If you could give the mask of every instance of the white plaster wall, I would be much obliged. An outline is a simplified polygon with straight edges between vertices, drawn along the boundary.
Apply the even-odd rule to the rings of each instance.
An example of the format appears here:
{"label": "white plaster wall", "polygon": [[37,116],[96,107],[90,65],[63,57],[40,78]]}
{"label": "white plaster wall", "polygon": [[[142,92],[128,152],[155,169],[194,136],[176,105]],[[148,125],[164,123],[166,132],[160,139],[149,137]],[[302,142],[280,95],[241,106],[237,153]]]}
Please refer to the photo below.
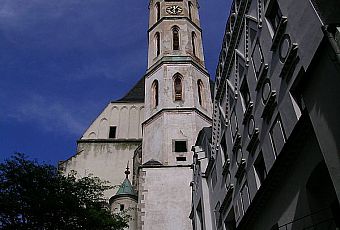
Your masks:
{"label": "white plaster wall", "polygon": [[128,216],[129,214],[131,218],[128,223],[129,227],[126,229],[131,230],[137,230],[137,201],[132,198],[128,197],[119,197],[114,200],[111,205],[111,212],[114,213],[120,213],[120,205],[123,204],[124,206],[124,210]]}
{"label": "white plaster wall", "polygon": [[[165,165],[171,165],[190,164],[192,160],[191,146],[194,146],[199,131],[204,127],[211,126],[210,121],[205,120],[202,116],[193,111],[187,110],[189,111],[174,111],[162,113],[149,123],[144,126],[143,156],[143,163],[144,163],[152,159],[159,161]],[[187,148],[188,152],[180,153],[173,152],[173,140],[187,140]],[[187,161],[177,162],[176,157],[181,157],[187,157]]]}
{"label": "white plaster wall", "polygon": [[192,178],[192,170],[188,167],[174,167],[170,168],[144,168],[142,173],[143,175],[140,179],[140,198],[142,198],[139,204],[139,208],[141,208],[140,218],[142,227],[139,229],[148,230],[176,230],[174,229],[183,230],[192,229],[191,222],[189,218],[191,207],[191,193],[190,182]]}
{"label": "white plaster wall", "polygon": [[[78,149],[77,154],[61,164],[61,168],[65,174],[69,174],[72,170],[76,171],[79,178],[93,174],[93,175],[110,182],[111,185],[120,185],[123,181],[125,177],[124,173],[128,160],[130,163],[131,172],[133,170],[132,163],[133,155],[135,150],[141,142],[130,142],[120,143],[98,143],[92,142],[82,143],[78,143]],[[106,191],[104,196],[108,199],[116,193],[117,188]]]}
{"label": "white plaster wall", "polygon": [[[212,112],[212,107],[210,87],[209,78],[206,74],[202,72],[197,68],[190,64],[165,64],[146,79],[145,86],[145,118],[147,119],[159,111],[163,109],[172,108],[196,108],[211,118]],[[183,92],[183,101],[174,101],[174,81],[173,77],[177,72],[183,76],[182,82]],[[159,105],[155,108],[153,107],[152,98],[152,84],[154,80],[158,80],[159,88]],[[202,106],[199,104],[198,97],[198,90],[197,81],[200,79],[203,83],[204,88],[203,92],[203,98],[202,96],[204,102]]]}
{"label": "white plaster wall", "polygon": [[116,137],[118,139],[138,139],[142,138],[142,133],[141,124],[144,119],[144,103],[110,103],[93,122],[83,135],[81,139],[83,140],[90,139],[108,139],[109,135],[109,126],[117,126]]}

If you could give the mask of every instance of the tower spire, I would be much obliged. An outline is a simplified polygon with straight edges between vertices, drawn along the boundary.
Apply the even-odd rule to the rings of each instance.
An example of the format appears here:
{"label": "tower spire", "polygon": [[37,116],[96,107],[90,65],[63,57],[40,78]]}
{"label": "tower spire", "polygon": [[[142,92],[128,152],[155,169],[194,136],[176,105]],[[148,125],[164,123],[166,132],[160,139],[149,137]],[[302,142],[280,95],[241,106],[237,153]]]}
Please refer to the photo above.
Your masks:
{"label": "tower spire", "polygon": [[127,163],[127,167],[125,173],[127,180],[128,178],[130,173],[129,166],[129,160]]}

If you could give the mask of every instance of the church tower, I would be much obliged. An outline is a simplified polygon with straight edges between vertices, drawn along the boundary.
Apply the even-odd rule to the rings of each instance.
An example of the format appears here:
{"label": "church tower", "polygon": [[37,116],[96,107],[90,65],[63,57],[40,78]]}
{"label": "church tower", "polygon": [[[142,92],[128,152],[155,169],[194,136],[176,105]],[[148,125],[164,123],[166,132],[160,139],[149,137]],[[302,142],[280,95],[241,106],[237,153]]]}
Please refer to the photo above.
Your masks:
{"label": "church tower", "polygon": [[139,169],[138,220],[138,229],[149,230],[193,229],[189,217],[191,206],[191,192],[190,183],[192,179],[192,157],[191,148],[194,144],[199,131],[204,127],[211,125],[212,106],[209,74],[205,68],[200,24],[198,10],[199,6],[197,0],[150,0],[149,8],[150,12],[148,35],[149,40],[148,61],[148,68],[145,78],[145,120],[143,124],[142,163]]}

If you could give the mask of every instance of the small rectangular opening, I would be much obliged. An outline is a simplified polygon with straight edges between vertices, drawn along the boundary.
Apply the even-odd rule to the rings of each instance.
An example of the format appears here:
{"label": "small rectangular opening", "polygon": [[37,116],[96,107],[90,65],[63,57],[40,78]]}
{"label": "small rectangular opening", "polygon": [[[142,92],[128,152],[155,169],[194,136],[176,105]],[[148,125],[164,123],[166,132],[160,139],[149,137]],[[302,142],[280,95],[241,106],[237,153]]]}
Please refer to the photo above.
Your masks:
{"label": "small rectangular opening", "polygon": [[120,211],[124,211],[124,207],[125,209],[124,205],[125,204],[120,204]]}
{"label": "small rectangular opening", "polygon": [[111,126],[109,132],[109,138],[116,138],[116,128],[118,127],[114,126]]}
{"label": "small rectangular opening", "polygon": [[174,148],[175,152],[187,152],[187,141],[175,141],[175,147],[174,145],[175,149]]}
{"label": "small rectangular opening", "polygon": [[176,157],[176,160],[179,161],[186,161],[186,157]]}

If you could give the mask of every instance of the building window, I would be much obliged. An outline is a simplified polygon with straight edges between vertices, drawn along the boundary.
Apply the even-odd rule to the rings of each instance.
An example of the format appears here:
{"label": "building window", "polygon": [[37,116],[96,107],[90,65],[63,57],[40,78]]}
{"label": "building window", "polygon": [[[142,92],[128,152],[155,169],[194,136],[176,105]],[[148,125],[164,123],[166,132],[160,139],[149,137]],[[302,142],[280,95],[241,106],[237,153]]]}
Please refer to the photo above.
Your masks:
{"label": "building window", "polygon": [[190,1],[189,0],[188,4],[189,18],[192,19],[192,2]]}
{"label": "building window", "polygon": [[242,101],[244,108],[245,111],[247,109],[250,102],[251,101],[250,96],[249,88],[247,82],[247,81],[245,78],[241,86],[240,90]]}
{"label": "building window", "polygon": [[174,143],[174,152],[187,152],[187,141],[183,140],[175,140]]}
{"label": "building window", "polygon": [[159,56],[160,54],[160,34],[158,31],[155,35],[156,47],[156,56]]}
{"label": "building window", "polygon": [[192,43],[193,55],[196,56],[196,36],[195,32],[192,32]]}
{"label": "building window", "polygon": [[120,211],[124,211],[124,207],[125,209],[124,205],[125,204],[120,204]]}
{"label": "building window", "polygon": [[158,82],[159,81],[155,80],[154,81],[152,84],[152,107],[155,108],[158,106],[159,102],[159,89]]}
{"label": "building window", "polygon": [[173,50],[179,50],[179,29],[178,27],[174,27],[172,31],[173,33]]}
{"label": "building window", "polygon": [[160,2],[157,2],[155,7],[156,11],[156,20],[159,21],[160,19]]}
{"label": "building window", "polygon": [[183,161],[181,162],[186,161],[186,157],[176,157],[176,161]]}
{"label": "building window", "polygon": [[261,151],[257,158],[254,164],[255,174],[255,178],[258,189],[261,186],[267,175],[267,172],[263,156],[262,152]]}
{"label": "building window", "polygon": [[115,126],[111,126],[109,132],[109,138],[116,138],[116,131],[117,127]]}
{"label": "building window", "polygon": [[182,99],[182,79],[180,75],[178,74],[176,74],[174,78],[174,87],[175,97],[175,101],[181,101]]}
{"label": "building window", "polygon": [[268,21],[269,21],[272,31],[273,35],[275,33],[277,29],[281,19],[282,15],[281,11],[277,2],[277,0],[272,0],[269,7],[268,8],[266,15]]}
{"label": "building window", "polygon": [[204,86],[202,80],[198,80],[197,83],[198,91],[198,95],[199,103],[202,107],[204,104],[203,96],[204,94]]}

